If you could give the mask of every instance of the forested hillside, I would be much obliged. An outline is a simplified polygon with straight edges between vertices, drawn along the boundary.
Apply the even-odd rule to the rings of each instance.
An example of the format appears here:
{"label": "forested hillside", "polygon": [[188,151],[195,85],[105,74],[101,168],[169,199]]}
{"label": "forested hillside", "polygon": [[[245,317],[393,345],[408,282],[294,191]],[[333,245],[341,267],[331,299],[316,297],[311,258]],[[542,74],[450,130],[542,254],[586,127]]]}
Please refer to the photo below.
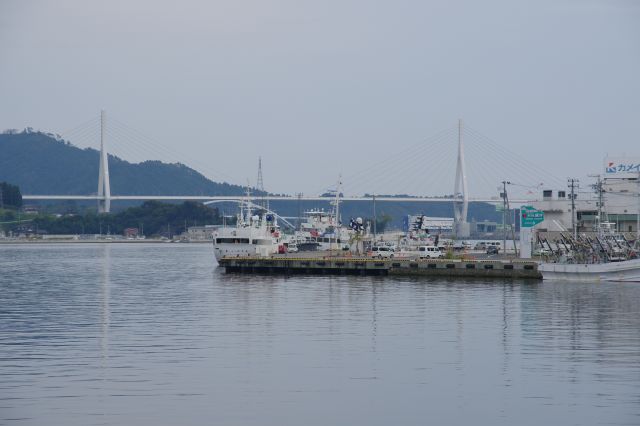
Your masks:
{"label": "forested hillside", "polygon": [[[97,190],[99,151],[92,149],[81,149],[45,133],[25,131],[20,133],[0,133],[0,181],[7,181],[19,186],[23,194],[69,194],[82,195],[95,194]],[[244,193],[242,186],[213,182],[198,172],[180,163],[169,164],[156,161],[147,161],[140,163],[131,163],[114,156],[109,156],[109,163],[112,194],[126,195],[236,195]]]}

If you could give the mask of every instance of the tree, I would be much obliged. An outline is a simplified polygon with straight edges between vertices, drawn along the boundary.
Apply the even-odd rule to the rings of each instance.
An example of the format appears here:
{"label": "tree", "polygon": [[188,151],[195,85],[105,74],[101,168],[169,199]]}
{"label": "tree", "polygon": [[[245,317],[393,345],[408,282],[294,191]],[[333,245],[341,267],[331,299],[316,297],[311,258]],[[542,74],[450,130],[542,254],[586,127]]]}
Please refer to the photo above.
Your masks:
{"label": "tree", "polygon": [[220,224],[222,220],[217,209],[194,202],[185,202],[181,204],[172,204],[155,201],[148,201],[138,207],[132,207],[114,214],[98,214],[92,211],[82,215],[69,214],[59,217],[45,215],[39,216],[33,220],[33,224],[41,230],[45,230],[51,234],[78,234],[82,233],[91,234],[106,233],[108,229],[113,234],[122,234],[125,228],[137,228],[143,224],[146,235],[162,235],[166,233],[168,228],[179,233],[184,229],[185,223],[190,224],[196,222],[202,224]]}
{"label": "tree", "polygon": [[376,225],[376,231],[380,233],[383,233],[386,229],[389,224],[392,220],[393,219],[391,215],[382,213],[384,214],[377,218]]}
{"label": "tree", "polygon": [[12,185],[6,182],[0,182],[0,208],[10,208],[17,209],[21,207],[23,203],[21,194],[20,190],[18,186]]}

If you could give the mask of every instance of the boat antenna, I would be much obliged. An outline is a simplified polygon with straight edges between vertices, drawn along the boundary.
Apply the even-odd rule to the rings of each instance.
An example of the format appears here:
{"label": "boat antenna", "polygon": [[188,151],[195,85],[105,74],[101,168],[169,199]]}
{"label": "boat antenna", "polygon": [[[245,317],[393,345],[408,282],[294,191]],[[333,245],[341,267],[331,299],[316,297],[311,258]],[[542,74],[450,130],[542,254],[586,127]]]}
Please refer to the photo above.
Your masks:
{"label": "boat antenna", "polygon": [[250,224],[252,211],[251,210],[251,191],[249,181],[247,181],[246,194],[246,222]]}

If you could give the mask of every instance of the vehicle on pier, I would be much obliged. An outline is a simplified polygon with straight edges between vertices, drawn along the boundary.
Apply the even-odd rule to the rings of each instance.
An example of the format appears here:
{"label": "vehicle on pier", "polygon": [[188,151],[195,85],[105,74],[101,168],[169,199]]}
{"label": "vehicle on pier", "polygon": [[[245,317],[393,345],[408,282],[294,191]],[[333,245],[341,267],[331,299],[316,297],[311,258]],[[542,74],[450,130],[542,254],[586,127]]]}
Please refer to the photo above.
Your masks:
{"label": "vehicle on pier", "polygon": [[421,246],[418,248],[419,258],[422,259],[435,259],[444,258],[444,253],[439,247],[435,246]]}
{"label": "vehicle on pier", "polygon": [[372,247],[370,252],[371,257],[374,257],[382,259],[383,258],[393,258],[395,250],[391,247],[386,245],[378,245]]}

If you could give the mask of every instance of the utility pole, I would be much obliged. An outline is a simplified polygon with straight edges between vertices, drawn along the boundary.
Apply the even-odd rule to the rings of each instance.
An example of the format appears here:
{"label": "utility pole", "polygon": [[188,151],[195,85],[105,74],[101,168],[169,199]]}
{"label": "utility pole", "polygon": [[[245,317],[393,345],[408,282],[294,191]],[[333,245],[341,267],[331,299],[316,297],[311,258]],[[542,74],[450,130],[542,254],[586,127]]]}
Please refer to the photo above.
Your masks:
{"label": "utility pole", "polygon": [[570,195],[571,199],[571,205],[572,219],[571,217],[573,236],[574,240],[577,240],[577,227],[576,222],[575,199],[576,197],[575,190],[579,185],[579,180],[572,178],[568,179],[569,187],[571,191]]}
{"label": "utility pole", "polygon": [[503,215],[502,219],[503,235],[503,249],[506,253],[506,203],[507,205],[506,198],[506,187],[507,181],[502,181],[503,187],[503,191],[501,195],[502,196],[503,204]]}
{"label": "utility pole", "polygon": [[299,232],[301,229],[301,199],[303,195],[301,192],[297,194],[298,201],[297,204],[298,211],[297,218],[297,228]]}
{"label": "utility pole", "polygon": [[603,192],[602,181],[600,175],[596,175],[597,181],[594,187],[597,192],[598,196],[598,212],[597,221],[596,225],[599,232],[601,228],[601,224],[603,221]]}
{"label": "utility pole", "polygon": [[377,238],[377,222],[376,203],[376,197],[374,193],[373,196],[373,211],[374,221],[373,226],[374,238],[374,242]]}
{"label": "utility pole", "polygon": [[[502,200],[503,198],[503,250],[506,255],[506,246],[507,232],[506,228],[507,222],[507,212],[510,208],[506,186],[508,184],[512,183],[509,181],[502,181],[503,187]],[[513,226],[510,224],[511,231],[514,248],[515,255],[518,256],[518,252],[516,244],[515,233],[515,217]],[[509,216],[509,223],[511,220]]]}

